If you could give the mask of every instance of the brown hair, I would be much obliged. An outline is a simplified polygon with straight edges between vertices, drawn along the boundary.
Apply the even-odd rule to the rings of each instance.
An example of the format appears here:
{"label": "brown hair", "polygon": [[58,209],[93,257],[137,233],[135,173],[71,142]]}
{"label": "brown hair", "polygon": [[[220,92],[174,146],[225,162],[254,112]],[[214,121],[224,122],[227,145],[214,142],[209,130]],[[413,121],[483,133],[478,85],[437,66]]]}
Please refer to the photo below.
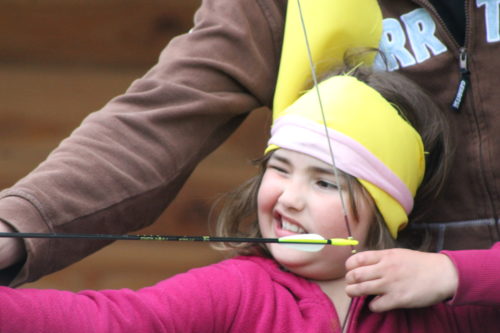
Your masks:
{"label": "brown hair", "polygon": [[[451,139],[450,130],[441,110],[421,88],[411,81],[398,73],[376,71],[363,66],[356,67],[350,66],[347,58],[346,66],[337,69],[328,74],[326,78],[337,75],[350,75],[365,83],[376,90],[397,109],[401,116],[413,126],[421,135],[426,153],[426,169],[423,181],[416,194],[414,208],[410,216],[410,222],[422,215],[425,211],[426,204],[436,196],[444,184],[451,158]],[[270,154],[255,162],[260,167],[257,175],[236,189],[221,198],[222,206],[216,222],[216,234],[220,236],[260,237],[257,218],[257,194]],[[371,225],[365,245],[366,249],[380,249],[401,246],[412,248],[424,249],[428,242],[425,234],[413,235],[400,232],[397,243],[391,236],[380,213],[373,204],[375,212],[374,221]],[[353,177],[344,173],[347,182],[348,196],[352,214],[357,214],[356,203],[363,198],[371,198],[362,185]],[[223,249],[234,249],[240,254],[267,253],[265,247],[248,244],[225,244],[216,248]]]}

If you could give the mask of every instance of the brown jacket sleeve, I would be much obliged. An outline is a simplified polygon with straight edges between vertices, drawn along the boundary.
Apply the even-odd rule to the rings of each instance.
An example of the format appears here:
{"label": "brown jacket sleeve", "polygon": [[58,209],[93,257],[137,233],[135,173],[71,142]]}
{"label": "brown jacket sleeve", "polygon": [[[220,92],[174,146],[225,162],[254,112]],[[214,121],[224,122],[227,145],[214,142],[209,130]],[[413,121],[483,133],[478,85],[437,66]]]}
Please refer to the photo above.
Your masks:
{"label": "brown jacket sleeve", "polygon": [[[92,114],[32,172],[12,187],[0,193],[0,219],[21,232],[62,232],[123,233],[141,228],[153,222],[174,197],[197,163],[225,140],[252,109],[271,104],[280,52],[285,7],[284,0],[205,0],[195,15],[195,25],[191,32],[173,39],[162,53],[157,64],[142,78],[132,83],[126,93],[112,100],[101,110]],[[68,243],[55,240],[26,239],[27,260],[11,284],[16,285],[33,280],[64,267],[97,250],[105,244],[81,241]]]}

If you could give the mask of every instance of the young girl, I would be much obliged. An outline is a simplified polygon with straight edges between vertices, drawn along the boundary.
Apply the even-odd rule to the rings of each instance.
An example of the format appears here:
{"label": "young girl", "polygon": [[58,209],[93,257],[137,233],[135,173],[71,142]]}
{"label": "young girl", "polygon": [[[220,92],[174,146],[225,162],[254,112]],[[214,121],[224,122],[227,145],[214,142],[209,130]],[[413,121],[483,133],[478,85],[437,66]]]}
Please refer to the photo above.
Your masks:
{"label": "young girl", "polygon": [[[393,246],[400,230],[408,223],[408,217],[413,208],[420,209],[420,199],[438,189],[447,167],[448,145],[444,123],[430,100],[415,86],[395,74],[371,72],[361,67],[346,74],[338,73],[320,83],[326,125],[323,120],[314,90],[306,93],[282,113],[276,114],[268,147],[261,163],[261,173],[230,195],[218,221],[218,229],[222,235],[277,237],[305,233],[317,233],[327,238],[352,236],[361,243],[355,250],[381,249]],[[305,252],[276,244],[264,246],[234,244],[241,256],[181,274],[139,291],[123,290],[85,291],[74,293],[52,290],[0,289],[0,332],[341,332],[472,332],[492,330],[500,324],[500,311],[493,307],[471,305],[458,307],[442,303],[428,308],[372,313],[367,307],[369,297],[358,297],[351,300],[345,293],[345,263],[352,253],[351,247],[326,247],[318,252]],[[464,301],[476,299],[460,287],[449,295]],[[339,175],[335,172],[328,141],[330,141]],[[500,297],[493,292],[492,304],[498,304]]]}

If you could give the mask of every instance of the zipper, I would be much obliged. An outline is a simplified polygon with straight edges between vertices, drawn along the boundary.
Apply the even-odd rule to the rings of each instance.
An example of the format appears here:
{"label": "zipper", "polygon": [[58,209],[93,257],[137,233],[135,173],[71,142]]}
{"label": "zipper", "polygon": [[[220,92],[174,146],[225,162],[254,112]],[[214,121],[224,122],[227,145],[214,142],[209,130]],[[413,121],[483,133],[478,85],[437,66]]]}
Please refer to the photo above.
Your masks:
{"label": "zipper", "polygon": [[354,308],[355,308],[353,303],[357,302],[359,298],[351,298],[350,301],[347,313],[343,323],[342,322],[341,329],[341,333],[346,333],[349,331],[351,319],[352,317],[351,313],[353,309]]}
{"label": "zipper", "polygon": [[[454,46],[456,46],[459,52],[459,59],[460,81],[458,86],[456,95],[452,103],[452,108],[458,113],[463,102],[466,91],[472,89],[470,79],[470,71],[468,67],[467,50],[466,46],[470,38],[471,30],[470,14],[468,10],[469,0],[464,0],[465,12],[465,32],[464,45],[462,46],[458,44],[458,43],[448,29],[445,23],[434,8],[427,0],[414,0],[414,2],[418,3],[433,13],[435,17],[440,23],[443,26]],[[490,188],[488,179],[485,172],[484,154],[481,142],[481,131],[479,127],[477,115],[472,109],[472,115],[474,118],[474,123],[478,134],[479,142],[479,174],[483,183],[483,188],[486,194],[493,218],[495,219],[497,228],[499,223],[498,216],[494,203],[492,189]],[[474,92],[470,91],[470,95]]]}
{"label": "zipper", "polygon": [[[455,98],[452,102],[452,109],[458,113],[463,102],[463,98],[467,90],[471,90],[470,75],[470,71],[468,67],[467,50],[466,46],[470,38],[471,30],[470,14],[468,10],[469,0],[464,0],[465,12],[465,30],[464,45],[460,45],[451,33],[443,20],[428,0],[413,0],[413,2],[428,10],[434,15],[434,19],[441,24],[451,42],[459,51],[459,59],[460,80]],[[479,174],[484,184],[483,188],[484,188],[494,220],[495,218],[497,230],[500,230],[499,226],[500,222],[498,216],[494,203],[492,190],[488,184],[489,184],[485,171],[484,159],[481,144],[479,145]],[[479,134],[479,140],[481,136],[481,132],[478,127],[478,123],[477,116],[472,109],[472,115],[473,115],[476,128]]]}
{"label": "zipper", "polygon": [[[442,26],[445,31],[447,36],[452,43],[454,47],[458,50],[461,46],[455,38],[444,21],[439,14],[432,4],[427,0],[414,0],[413,2],[424,8],[433,14],[434,19]],[[466,21],[464,44],[465,46],[467,39],[469,22],[467,10],[467,6],[468,0],[464,0],[465,10],[465,15]]]}
{"label": "zipper", "polygon": [[459,53],[458,62],[459,62],[460,80],[454,97],[451,103],[451,107],[455,112],[459,112],[466,92],[470,86],[470,72],[468,68],[467,57],[467,50],[465,46],[469,38],[469,33],[470,21],[468,10],[468,0],[464,0],[465,20],[465,28],[464,45],[460,45],[448,28],[446,24],[437,11],[428,0],[420,0],[422,1],[415,0],[416,3],[433,13],[434,17],[444,29],[453,45],[458,49]]}
{"label": "zipper", "polygon": [[467,52],[465,47],[460,47],[459,52],[459,61],[460,79],[457,91],[451,105],[452,109],[459,113],[461,104],[462,106],[463,99],[467,90],[468,86],[471,84],[469,79],[470,73],[468,69],[467,60]]}
{"label": "zipper", "polygon": [[470,72],[468,68],[467,57],[467,51],[466,47],[469,33],[470,21],[468,10],[468,0],[464,0],[465,28],[464,44],[459,49],[459,63],[460,79],[456,94],[451,106],[454,111],[459,112],[464,97],[468,87],[470,86],[470,82],[469,78],[470,76]]}

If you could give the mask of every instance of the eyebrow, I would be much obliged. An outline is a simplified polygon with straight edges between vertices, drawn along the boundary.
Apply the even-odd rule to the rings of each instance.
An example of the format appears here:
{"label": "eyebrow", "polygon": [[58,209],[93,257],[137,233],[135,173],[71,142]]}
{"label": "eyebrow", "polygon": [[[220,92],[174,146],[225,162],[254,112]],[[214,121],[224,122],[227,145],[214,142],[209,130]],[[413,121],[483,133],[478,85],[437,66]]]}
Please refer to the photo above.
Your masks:
{"label": "eyebrow", "polygon": [[[315,166],[311,166],[313,167],[308,167],[308,169],[314,172],[319,173],[331,175],[335,175],[335,173],[333,167],[323,168],[324,167]],[[291,163],[289,159],[285,157],[280,156],[276,153],[272,155],[271,159],[275,159],[282,163],[289,165],[291,165]]]}
{"label": "eyebrow", "polygon": [[271,156],[270,160],[274,159],[279,161],[280,162],[290,165],[288,164],[291,164],[288,158],[287,158],[280,156],[276,153],[275,153]]}
{"label": "eyebrow", "polygon": [[327,168],[315,167],[311,167],[312,170],[316,172],[321,173],[332,175],[335,175],[333,168]]}

